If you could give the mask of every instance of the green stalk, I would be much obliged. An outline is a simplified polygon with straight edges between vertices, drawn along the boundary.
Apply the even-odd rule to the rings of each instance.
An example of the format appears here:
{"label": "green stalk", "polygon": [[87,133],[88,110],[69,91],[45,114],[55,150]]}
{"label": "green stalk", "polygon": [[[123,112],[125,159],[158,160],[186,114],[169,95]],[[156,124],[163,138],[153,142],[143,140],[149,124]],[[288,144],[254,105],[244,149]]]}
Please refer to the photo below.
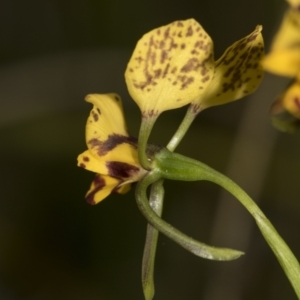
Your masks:
{"label": "green stalk", "polygon": [[[160,232],[151,225],[149,223],[147,226],[147,232],[145,245],[144,250],[142,268],[142,282],[145,300],[152,300],[154,296],[155,291],[154,280],[154,267],[158,236]],[[163,208],[163,199],[164,195],[163,180],[161,179],[156,182],[151,186],[151,190],[150,195],[149,204],[153,211],[159,216],[161,216]]]}
{"label": "green stalk", "polygon": [[195,105],[190,104],[188,108],[184,118],[183,119],[177,130],[169,142],[167,146],[167,149],[173,152],[178,145],[181,141],[185,135],[192,123],[198,114],[199,112],[199,110],[195,109]]}
{"label": "green stalk", "polygon": [[300,300],[300,270],[299,263],[292,252],[273,226],[253,200],[234,182],[222,174],[214,170],[208,166],[200,162],[169,151],[164,148],[156,157],[156,165],[160,171],[161,176],[166,179],[190,181],[203,180],[207,180],[215,183],[221,186],[238,199],[254,218],[262,234],[277,258],[296,293]]}
{"label": "green stalk", "polygon": [[152,129],[156,121],[158,116],[155,115],[151,117],[147,116],[147,117],[142,116],[141,126],[140,128],[138,140],[138,153],[139,161],[141,165],[144,169],[149,170],[151,169],[151,162],[147,156],[147,152],[146,154],[148,140]]}

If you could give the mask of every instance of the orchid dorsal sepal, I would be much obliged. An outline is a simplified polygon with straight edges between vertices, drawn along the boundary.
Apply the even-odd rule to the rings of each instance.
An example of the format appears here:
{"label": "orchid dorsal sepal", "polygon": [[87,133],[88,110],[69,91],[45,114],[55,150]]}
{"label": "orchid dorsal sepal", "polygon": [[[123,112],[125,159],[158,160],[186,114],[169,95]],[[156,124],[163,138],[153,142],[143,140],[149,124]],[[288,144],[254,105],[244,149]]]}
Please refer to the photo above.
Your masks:
{"label": "orchid dorsal sepal", "polygon": [[156,171],[154,170],[146,175],[137,185],[136,190],[136,200],[139,208],[142,213],[150,224],[154,227],[159,231],[184,248],[195,255],[206,259],[227,261],[239,258],[244,253],[240,251],[226,248],[220,248],[209,246],[194,239],[186,235],[173,227],[162,219],[154,212],[149,204],[146,191],[149,186],[156,181],[160,179],[160,171]]}
{"label": "orchid dorsal sepal", "polygon": [[125,74],[126,83],[130,94],[141,110],[142,115],[146,116],[151,115],[158,115],[164,111],[181,107],[188,104],[202,94],[207,87],[213,75],[213,43],[210,37],[196,20],[192,19],[176,21],[148,32],[139,40],[128,64]]}

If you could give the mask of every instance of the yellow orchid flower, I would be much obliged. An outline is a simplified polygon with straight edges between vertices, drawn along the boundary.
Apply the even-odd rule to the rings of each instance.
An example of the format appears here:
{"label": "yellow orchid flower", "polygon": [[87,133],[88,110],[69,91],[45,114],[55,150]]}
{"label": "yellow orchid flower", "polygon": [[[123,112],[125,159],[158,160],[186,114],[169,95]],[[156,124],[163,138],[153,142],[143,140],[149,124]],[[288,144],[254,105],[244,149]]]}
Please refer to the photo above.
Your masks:
{"label": "yellow orchid flower", "polygon": [[193,19],[189,19],[184,21],[177,21],[153,30],[144,35],[138,42],[126,69],[125,76],[128,89],[130,94],[139,107],[144,117],[150,116],[158,116],[162,111],[178,108],[188,104],[204,92],[213,76],[213,42],[202,26]]}
{"label": "yellow orchid flower", "polygon": [[121,99],[118,94],[90,94],[84,99],[88,102],[93,104],[93,107],[88,118],[86,125],[86,142],[88,149],[78,156],[78,166],[84,168],[97,174],[86,196],[87,201],[91,204],[96,204],[101,201],[112,192],[124,193],[128,191],[132,182],[140,180],[144,175],[146,171],[142,169],[138,161],[137,152],[137,140],[129,135],[126,128]]}
{"label": "yellow orchid flower", "polygon": [[[290,5],[284,16],[280,27],[273,41],[270,52],[264,59],[262,62],[262,66],[268,71],[277,75],[290,77],[294,77],[293,83],[283,92],[276,101],[271,110],[272,113],[277,115],[278,112],[287,111],[294,117],[298,119],[300,118],[300,9],[300,0],[287,0]],[[274,107],[278,107],[281,109],[274,109]]]}
{"label": "yellow orchid flower", "polygon": [[252,33],[231,45],[217,61],[215,62],[214,75],[212,80],[202,95],[197,99],[192,102],[195,110],[199,109],[202,110],[209,107],[228,103],[244,97],[254,92],[262,81],[263,77],[263,70],[259,63],[264,55],[264,46],[262,34],[261,35],[262,26],[257,26],[255,30]]}
{"label": "yellow orchid flower", "polygon": [[275,74],[283,76],[292,77],[296,76],[300,71],[300,11],[292,7],[287,10],[285,14],[279,30],[276,35],[273,41],[270,52],[264,59],[262,62],[263,67],[268,71]]}

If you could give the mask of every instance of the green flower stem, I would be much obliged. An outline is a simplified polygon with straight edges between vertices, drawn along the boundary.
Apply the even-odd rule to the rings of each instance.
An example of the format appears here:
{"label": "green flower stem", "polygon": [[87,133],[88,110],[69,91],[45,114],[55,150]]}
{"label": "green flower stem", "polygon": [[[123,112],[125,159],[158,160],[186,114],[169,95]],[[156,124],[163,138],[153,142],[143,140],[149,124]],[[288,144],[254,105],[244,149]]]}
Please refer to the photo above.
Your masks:
{"label": "green flower stem", "polygon": [[277,258],[296,293],[300,300],[300,270],[299,263],[289,248],[273,226],[256,204],[237,184],[222,174],[214,170],[208,166],[200,162],[169,151],[164,148],[156,157],[156,165],[160,171],[162,177],[166,179],[191,181],[200,180],[207,180],[216,183],[225,189],[238,199],[250,213],[254,218],[261,232]]}
{"label": "green flower stem", "polygon": [[154,115],[155,116],[142,116],[141,126],[140,128],[138,140],[138,153],[139,161],[141,165],[144,169],[149,170],[151,169],[151,162],[147,156],[146,149],[147,151],[147,145],[150,134],[155,122],[156,122],[158,116]]}
{"label": "green flower stem", "polygon": [[243,253],[239,251],[231,249],[223,248],[218,248],[209,246],[194,239],[188,236],[176,229],[172,226],[163,220],[154,212],[149,204],[147,197],[146,191],[148,186],[154,182],[161,178],[160,171],[152,171],[145,176],[138,184],[136,188],[136,198],[137,204],[140,210],[150,224],[152,225],[158,230],[190,252],[200,257],[213,260],[231,260],[236,259],[242,255]]}
{"label": "green flower stem", "polygon": [[[156,250],[159,231],[152,226],[153,225],[147,224],[147,230],[146,241],[144,249],[142,268],[142,282],[145,300],[152,300],[154,296],[155,291],[154,282],[154,267]],[[159,216],[161,216],[163,208],[164,189],[163,186],[163,179],[160,179],[151,186],[151,189],[149,203],[153,211]]]}
{"label": "green flower stem", "polygon": [[167,146],[167,149],[173,152],[178,145],[181,141],[185,135],[192,123],[198,114],[199,112],[199,110],[195,109],[195,106],[191,104],[188,108],[185,116],[182,121],[177,130],[170,141]]}

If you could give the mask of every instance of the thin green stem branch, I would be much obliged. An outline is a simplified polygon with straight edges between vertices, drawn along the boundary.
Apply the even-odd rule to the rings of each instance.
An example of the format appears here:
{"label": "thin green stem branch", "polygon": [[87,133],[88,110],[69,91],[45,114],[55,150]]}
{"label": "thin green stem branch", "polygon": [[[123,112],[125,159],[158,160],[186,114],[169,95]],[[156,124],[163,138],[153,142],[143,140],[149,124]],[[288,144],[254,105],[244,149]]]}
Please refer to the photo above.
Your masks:
{"label": "thin green stem branch", "polygon": [[169,142],[167,146],[167,149],[173,152],[178,145],[181,141],[185,135],[192,123],[198,114],[200,110],[196,110],[194,105],[189,105],[189,106],[185,115],[185,116],[182,121],[177,130]]}

